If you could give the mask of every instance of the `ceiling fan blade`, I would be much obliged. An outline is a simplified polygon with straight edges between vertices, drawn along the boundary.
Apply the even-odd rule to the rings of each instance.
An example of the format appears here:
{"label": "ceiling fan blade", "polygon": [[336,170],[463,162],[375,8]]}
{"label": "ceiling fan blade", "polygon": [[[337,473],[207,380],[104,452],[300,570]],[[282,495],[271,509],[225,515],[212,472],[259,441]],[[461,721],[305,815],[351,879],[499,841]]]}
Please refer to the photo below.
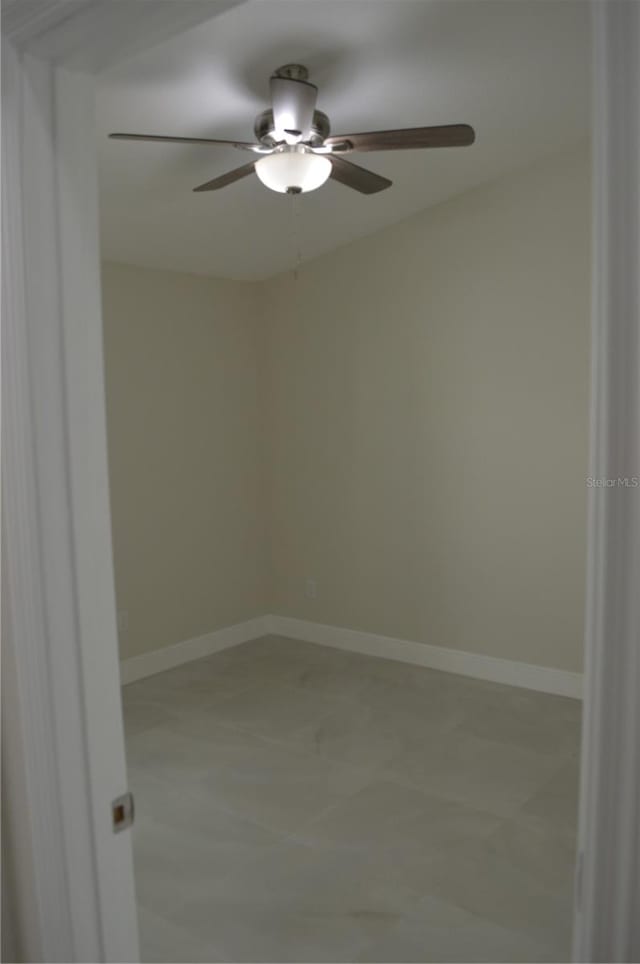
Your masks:
{"label": "ceiling fan blade", "polygon": [[255,164],[252,162],[232,170],[192,189],[196,192],[200,192],[217,190],[235,182],[255,172]]}
{"label": "ceiling fan blade", "polygon": [[107,136],[112,139],[138,141],[147,141],[169,143],[199,144],[225,146],[262,153],[270,152],[271,148],[266,148],[259,144],[245,142],[226,140],[202,138],[144,134],[120,133],[111,133]]}
{"label": "ceiling fan blade", "polygon": [[475,141],[475,132],[471,126],[464,124],[457,124],[361,133],[333,136],[326,139],[324,143],[328,146],[342,145],[345,141],[351,143],[351,149],[357,151],[378,151],[467,146]]}
{"label": "ceiling fan blade", "polygon": [[393,181],[336,156],[329,155],[332,168],[330,177],[346,186],[354,189],[364,194],[372,194],[377,193],[391,186]]}
{"label": "ceiling fan blade", "polygon": [[317,98],[318,90],[316,86],[304,80],[293,79],[288,77],[274,76],[270,78],[270,86],[276,139],[294,143],[301,140],[307,140],[311,135],[314,112]]}

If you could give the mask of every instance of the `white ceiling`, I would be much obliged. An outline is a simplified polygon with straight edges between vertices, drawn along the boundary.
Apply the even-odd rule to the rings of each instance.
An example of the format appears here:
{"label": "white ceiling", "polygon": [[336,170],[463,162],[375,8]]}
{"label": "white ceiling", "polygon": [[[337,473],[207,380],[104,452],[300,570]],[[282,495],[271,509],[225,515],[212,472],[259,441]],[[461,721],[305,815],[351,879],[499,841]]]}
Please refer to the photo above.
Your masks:
{"label": "white ceiling", "polygon": [[291,268],[296,259],[290,198],[268,191],[254,175],[218,192],[193,194],[192,187],[247,161],[246,153],[225,148],[108,141],[109,130],[251,139],[254,116],[268,105],[268,78],[275,68],[287,62],[305,63],[319,89],[318,107],[330,115],[333,134],[428,124],[471,123],[476,129],[477,141],[471,148],[353,155],[352,159],[394,180],[392,188],[377,195],[363,196],[333,181],[296,200],[304,261],[400,220],[446,198],[578,141],[587,134],[589,119],[589,4],[583,0],[261,0],[242,4],[103,74],[98,93],[98,125],[103,253],[106,258],[149,266],[229,278],[260,279]]}

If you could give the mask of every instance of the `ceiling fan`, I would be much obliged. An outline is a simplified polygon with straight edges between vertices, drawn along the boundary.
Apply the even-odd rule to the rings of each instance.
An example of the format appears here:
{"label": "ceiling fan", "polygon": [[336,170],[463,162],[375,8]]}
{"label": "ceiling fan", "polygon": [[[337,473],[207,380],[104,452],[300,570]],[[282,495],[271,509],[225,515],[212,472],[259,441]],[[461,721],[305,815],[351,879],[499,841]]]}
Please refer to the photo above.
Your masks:
{"label": "ceiling fan", "polygon": [[272,107],[260,113],[254,122],[255,143],[238,141],[146,134],[112,133],[108,136],[114,139],[229,146],[259,155],[256,159],[194,188],[196,192],[218,190],[255,172],[266,187],[281,193],[296,194],[318,189],[329,177],[363,194],[373,194],[392,186],[390,180],[348,161],[341,155],[356,152],[398,150],[466,146],[474,143],[475,133],[471,126],[464,124],[446,125],[330,136],[330,123],[326,114],[316,109],[318,88],[308,81],[308,70],[299,64],[288,64],[276,70],[270,80]]}

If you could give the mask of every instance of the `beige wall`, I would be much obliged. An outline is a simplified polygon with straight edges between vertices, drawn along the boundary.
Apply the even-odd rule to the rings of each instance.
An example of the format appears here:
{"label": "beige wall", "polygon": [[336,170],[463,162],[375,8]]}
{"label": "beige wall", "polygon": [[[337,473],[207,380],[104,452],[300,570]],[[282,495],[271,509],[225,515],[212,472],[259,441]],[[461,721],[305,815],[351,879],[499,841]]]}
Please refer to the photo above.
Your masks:
{"label": "beige wall", "polygon": [[[589,164],[585,147],[473,191],[313,262],[299,273],[252,286],[107,264],[104,276],[110,462],[118,606],[130,614],[122,655],[133,656],[267,611],[573,671],[581,668],[584,576],[589,344]],[[305,597],[305,580],[317,580],[317,598]]]}
{"label": "beige wall", "polygon": [[[268,396],[271,400],[271,609],[277,613],[516,660],[574,670],[581,669],[582,650],[589,353],[589,167],[586,149],[546,161],[493,184],[472,191],[314,262],[301,271],[297,283],[289,275],[267,284],[271,314]],[[317,599],[305,598],[305,578],[317,579]]]}
{"label": "beige wall", "polygon": [[258,360],[253,286],[112,264],[103,265],[103,288],[109,455],[117,605],[128,614],[128,629],[120,634],[123,658],[174,643],[265,613],[264,517],[259,456],[257,382]]}

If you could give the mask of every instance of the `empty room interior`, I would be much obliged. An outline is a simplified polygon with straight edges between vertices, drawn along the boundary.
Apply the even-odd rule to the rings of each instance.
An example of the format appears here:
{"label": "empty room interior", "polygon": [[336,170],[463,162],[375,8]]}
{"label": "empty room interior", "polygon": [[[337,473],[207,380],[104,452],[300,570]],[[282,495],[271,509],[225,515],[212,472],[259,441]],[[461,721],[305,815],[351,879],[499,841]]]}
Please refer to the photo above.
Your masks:
{"label": "empty room interior", "polygon": [[582,693],[587,484],[591,211],[588,3],[568,1],[260,0],[239,5],[102,73],[97,93],[104,343],[111,510],[127,765],[136,808],[133,847],[143,961],[570,961]]}

